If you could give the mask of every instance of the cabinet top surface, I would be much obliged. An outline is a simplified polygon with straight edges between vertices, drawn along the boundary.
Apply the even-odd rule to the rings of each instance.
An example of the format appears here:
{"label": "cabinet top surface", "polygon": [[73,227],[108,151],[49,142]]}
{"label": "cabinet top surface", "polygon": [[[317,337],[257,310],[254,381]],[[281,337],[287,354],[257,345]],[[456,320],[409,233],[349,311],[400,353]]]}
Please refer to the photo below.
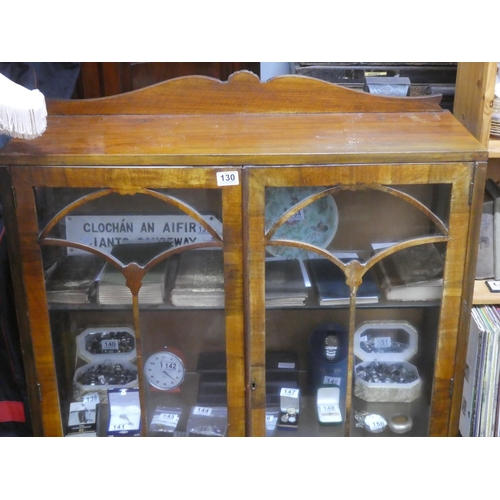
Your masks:
{"label": "cabinet top surface", "polygon": [[30,141],[12,140],[0,152],[0,164],[23,165],[254,165],[358,163],[417,161],[478,161],[487,159],[487,150],[447,111],[441,111],[435,99],[391,98],[374,96],[305,77],[283,77],[264,83],[256,81],[254,75],[243,72],[235,75],[226,83],[204,77],[188,77],[171,80],[145,89],[109,98],[49,103],[48,128],[41,137]]}

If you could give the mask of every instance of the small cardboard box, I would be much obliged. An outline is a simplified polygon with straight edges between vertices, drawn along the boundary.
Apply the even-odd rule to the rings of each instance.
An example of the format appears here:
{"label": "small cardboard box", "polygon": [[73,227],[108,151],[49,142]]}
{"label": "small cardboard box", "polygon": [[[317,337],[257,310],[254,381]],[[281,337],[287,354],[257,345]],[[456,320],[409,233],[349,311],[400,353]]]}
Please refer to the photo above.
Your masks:
{"label": "small cardboard box", "polygon": [[97,428],[99,403],[82,401],[80,402],[74,402],[70,403],[67,432],[67,436],[80,435],[92,436],[97,436]]}
{"label": "small cardboard box", "polygon": [[141,412],[139,396],[139,389],[112,389],[108,391],[109,409],[109,417],[107,435],[113,437],[140,436],[141,427]]}
{"label": "small cardboard box", "polygon": [[323,425],[333,425],[342,423],[342,416],[340,408],[340,388],[335,386],[320,387],[317,392],[317,407],[318,421]]}
{"label": "small cardboard box", "polygon": [[300,390],[297,388],[293,388],[283,387],[280,392],[280,411],[278,419],[278,427],[288,429],[298,429],[300,406]]}

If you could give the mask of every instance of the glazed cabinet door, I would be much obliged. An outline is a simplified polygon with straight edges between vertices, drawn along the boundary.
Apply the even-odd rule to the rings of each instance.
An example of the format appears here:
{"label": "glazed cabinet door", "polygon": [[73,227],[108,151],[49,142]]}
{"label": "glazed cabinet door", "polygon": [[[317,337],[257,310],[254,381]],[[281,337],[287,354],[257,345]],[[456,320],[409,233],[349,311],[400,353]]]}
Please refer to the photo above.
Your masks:
{"label": "glazed cabinet door", "polygon": [[470,163],[417,164],[245,167],[245,227],[248,244],[245,267],[248,289],[249,379],[250,383],[251,435],[265,436],[415,436],[446,435],[448,431],[458,334],[461,324],[463,285],[470,212],[469,193],[475,165]]}
{"label": "glazed cabinet door", "polygon": [[44,435],[153,436],[242,436],[245,430],[241,199],[240,168],[111,167],[13,167],[10,173],[17,203],[16,214],[34,363],[40,394],[41,425]]}

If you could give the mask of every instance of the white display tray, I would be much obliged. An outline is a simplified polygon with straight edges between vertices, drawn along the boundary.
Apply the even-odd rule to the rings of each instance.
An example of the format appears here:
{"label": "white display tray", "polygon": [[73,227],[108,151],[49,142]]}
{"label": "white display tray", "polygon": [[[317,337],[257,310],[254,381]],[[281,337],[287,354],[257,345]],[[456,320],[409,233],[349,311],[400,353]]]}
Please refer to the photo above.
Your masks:
{"label": "white display tray", "polygon": [[132,362],[136,359],[137,355],[135,334],[132,328],[125,326],[117,325],[119,326],[111,326],[87,328],[78,335],[76,340],[77,350],[77,356],[89,363],[96,363],[103,362],[111,357],[119,362],[127,361]]}

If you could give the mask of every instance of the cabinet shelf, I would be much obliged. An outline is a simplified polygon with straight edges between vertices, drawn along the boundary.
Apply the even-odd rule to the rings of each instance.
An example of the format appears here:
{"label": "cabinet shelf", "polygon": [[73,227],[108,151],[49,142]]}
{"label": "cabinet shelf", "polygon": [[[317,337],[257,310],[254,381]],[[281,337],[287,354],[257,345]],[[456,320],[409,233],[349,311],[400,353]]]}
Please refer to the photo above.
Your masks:
{"label": "cabinet shelf", "polygon": [[[49,311],[127,311],[131,312],[133,308],[132,304],[108,305],[103,305],[93,302],[83,304],[49,303],[48,308]],[[385,309],[408,308],[431,308],[440,306],[440,301],[433,300],[419,301],[389,301],[381,297],[377,303],[358,304],[356,307],[362,309]],[[311,292],[310,296],[306,300],[305,305],[301,306],[266,306],[266,310],[309,310],[348,309],[350,304],[319,306],[318,299],[315,293]],[[153,305],[149,304],[140,305],[141,311],[175,311],[179,312],[208,311],[223,310],[223,307],[199,307],[175,306],[170,303],[166,303]]]}
{"label": "cabinet shelf", "polygon": [[476,280],[474,284],[473,305],[491,305],[500,304],[500,294],[496,293],[492,293],[488,288],[485,280]]}
{"label": "cabinet shelf", "polygon": [[[133,309],[133,305],[101,305],[93,303],[75,305],[71,304],[53,303],[48,306],[49,311],[127,311],[131,312]],[[205,307],[201,308],[197,307],[190,307],[174,306],[165,302],[164,304],[152,305],[148,304],[140,306],[141,311],[196,311],[223,310],[223,307]]]}

